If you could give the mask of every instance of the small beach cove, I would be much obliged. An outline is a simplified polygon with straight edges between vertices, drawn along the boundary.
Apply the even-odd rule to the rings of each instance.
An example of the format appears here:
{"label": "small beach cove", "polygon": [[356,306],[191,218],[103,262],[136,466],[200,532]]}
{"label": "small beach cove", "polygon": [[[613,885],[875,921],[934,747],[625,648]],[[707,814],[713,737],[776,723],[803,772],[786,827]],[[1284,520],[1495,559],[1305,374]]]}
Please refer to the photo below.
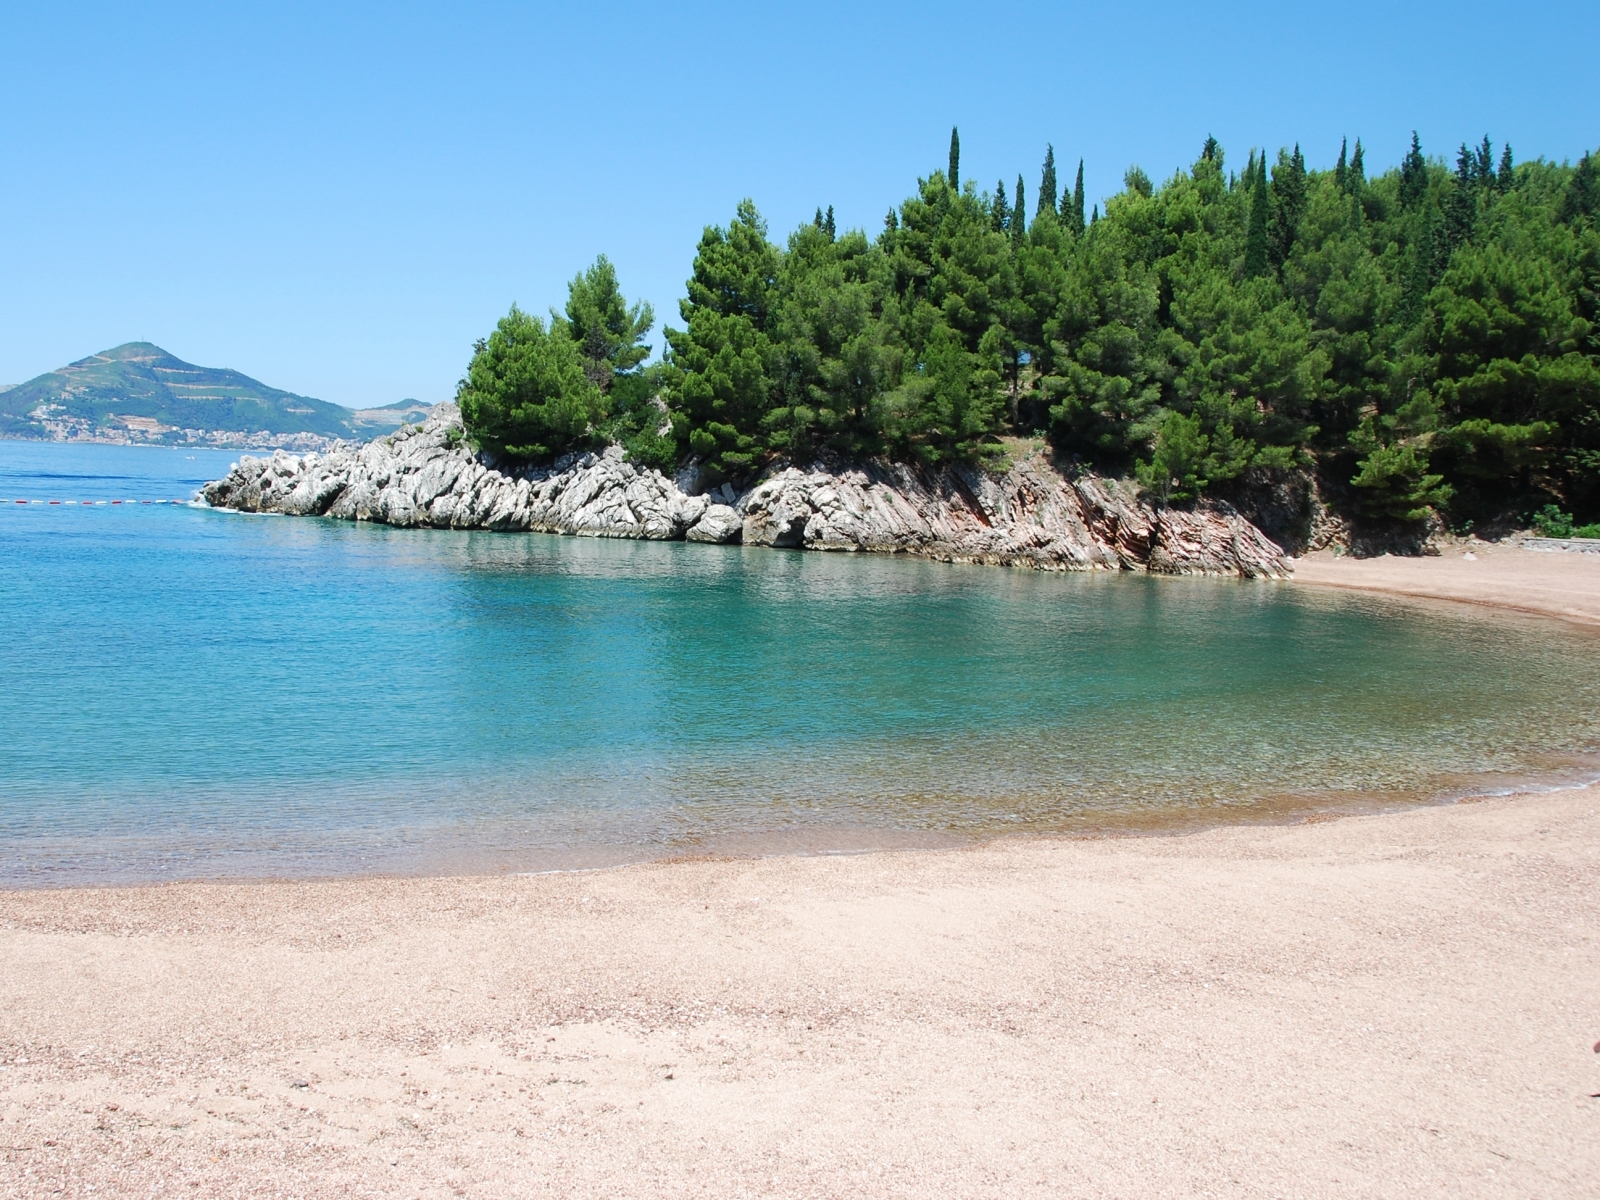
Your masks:
{"label": "small beach cove", "polygon": [[[8,690],[0,700],[14,743],[0,789],[7,886],[133,883],[173,879],[501,872],[590,867],[699,854],[815,853],[961,844],[1009,833],[1146,832],[1374,809],[1593,779],[1600,726],[1600,647],[1588,630],[1480,609],[1320,588],[1318,577],[1438,571],[1440,559],[1302,564],[1311,585],[1088,573],[1064,576],[860,555],[386,527],[169,508],[40,508],[4,510]],[[218,467],[169,450],[7,444],[13,489],[40,493],[103,473],[93,491],[192,491],[192,475]],[[1464,565],[1484,579],[1595,568],[1586,556],[1509,553]]]}
{"label": "small beach cove", "polygon": [[[1431,606],[1275,581],[1168,579],[1128,573],[1049,574],[866,555],[390,527],[168,507],[25,507],[0,511],[7,688],[0,703],[12,740],[0,792],[5,886],[550,870],[706,854],[808,853],[961,844],[1002,835],[1154,831],[1375,809],[1593,778],[1600,723],[1600,646],[1589,631],[1461,606]],[[71,452],[173,466],[195,466],[160,450],[86,446]]]}
{"label": "small beach cove", "polygon": [[[1593,778],[1600,651],[1591,628],[1494,607],[1293,582],[1066,576],[881,557],[363,526],[186,509],[24,508],[0,516],[8,584],[48,579],[58,603],[12,614],[7,667],[37,684],[6,714],[20,735],[1,784],[7,878],[0,900],[0,1189],[18,1194],[226,1190],[241,1179],[312,1198],[367,1188],[416,1195],[688,1196],[1282,1194],[1576,1195],[1596,1168],[1592,1140],[1600,818]],[[1475,579],[1534,578],[1511,554]],[[1414,561],[1374,560],[1392,587]]]}

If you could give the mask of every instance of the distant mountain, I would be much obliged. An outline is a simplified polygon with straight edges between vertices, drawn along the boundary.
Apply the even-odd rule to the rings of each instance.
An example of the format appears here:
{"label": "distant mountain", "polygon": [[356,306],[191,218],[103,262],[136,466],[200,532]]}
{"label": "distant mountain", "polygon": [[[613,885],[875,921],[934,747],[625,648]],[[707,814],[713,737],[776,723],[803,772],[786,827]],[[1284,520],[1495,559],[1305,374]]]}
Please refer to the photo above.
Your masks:
{"label": "distant mountain", "polygon": [[97,354],[0,392],[0,437],[211,445],[235,448],[317,448],[335,439],[370,437],[396,428],[414,412],[425,414],[428,407],[412,400],[358,413],[342,406],[273,388],[233,370],[201,367],[180,360],[152,343],[134,342]]}
{"label": "distant mountain", "polygon": [[402,423],[419,424],[426,420],[434,406],[413,399],[406,399],[375,408],[354,410],[352,415],[357,426],[368,437],[393,431]]}

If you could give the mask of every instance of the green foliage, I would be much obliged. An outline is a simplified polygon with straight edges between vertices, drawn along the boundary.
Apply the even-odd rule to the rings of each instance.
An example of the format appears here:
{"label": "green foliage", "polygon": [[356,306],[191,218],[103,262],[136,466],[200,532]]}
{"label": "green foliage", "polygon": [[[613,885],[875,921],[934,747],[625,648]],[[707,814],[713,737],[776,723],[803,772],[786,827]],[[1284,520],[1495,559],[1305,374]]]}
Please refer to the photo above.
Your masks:
{"label": "green foliage", "polygon": [[549,457],[591,441],[595,424],[605,416],[605,395],[585,371],[586,361],[564,322],[553,320],[548,328],[539,318],[529,316],[514,305],[488,338],[478,341],[465,379],[459,384],[457,396],[467,433],[481,446],[511,459],[530,460]]}
{"label": "green foliage", "polygon": [[1281,153],[1272,178],[1272,201],[1269,219],[1269,255],[1274,265],[1281,268],[1288,259],[1294,247],[1306,209],[1308,180],[1305,162],[1297,143],[1291,156]]}
{"label": "green foliage", "polygon": [[1427,193],[1429,184],[1427,165],[1422,153],[1418,134],[1413,130],[1411,147],[1403,159],[1398,178],[1398,199],[1402,209],[1411,210],[1421,204]]}
{"label": "green foliage", "polygon": [[670,389],[675,434],[712,469],[734,474],[750,471],[767,455],[762,428],[773,386],[769,373],[773,347],[767,330],[775,290],[779,253],[766,239],[766,226],[750,200],[740,203],[734,220],[726,229],[708,227],[702,235],[688,287],[688,298],[679,305],[687,329],[664,331],[671,353]]}
{"label": "green foliage", "polygon": [[1561,221],[1571,224],[1581,221],[1592,221],[1600,204],[1600,168],[1590,154],[1585,154],[1568,181],[1561,205]]}
{"label": "green foliage", "polygon": [[1542,536],[1554,538],[1569,538],[1600,539],[1600,523],[1583,526],[1575,526],[1571,514],[1560,511],[1554,504],[1547,504],[1539,511],[1533,515],[1530,522],[1536,533]]}
{"label": "green foliage", "polygon": [[[664,406],[659,399],[662,370],[643,366],[652,348],[643,342],[653,325],[653,313],[649,303],[628,304],[619,287],[614,269],[604,255],[570,283],[565,315],[567,331],[580,348],[586,375],[604,393],[604,403],[596,415],[598,439],[620,443],[630,459],[664,470],[672,469],[679,452]],[[551,316],[553,325],[562,318]]]}
{"label": "green foliage", "polygon": [[951,188],[937,172],[888,219],[876,242],[856,230],[837,235],[815,224],[798,229],[782,250],[768,242],[762,218],[747,201],[727,228],[706,230],[680,314],[687,328],[669,331],[668,400],[683,443],[709,469],[726,477],[747,477],[776,456],[800,460],[828,449],[854,456],[885,453],[931,462],[983,459],[1007,424],[1002,386],[1008,306],[1014,301],[1013,240],[1024,227],[1018,209]]}
{"label": "green foliage", "polygon": [[1270,249],[1270,206],[1264,156],[1259,160],[1253,154],[1245,172],[1249,183],[1248,227],[1246,235],[1243,267],[1246,278],[1256,278],[1268,269]]}
{"label": "green foliage", "polygon": [[651,347],[641,343],[654,323],[650,304],[640,303],[629,307],[619,288],[614,267],[603,254],[592,266],[571,281],[565,312],[567,331],[582,353],[590,379],[605,391],[610,389],[614,377],[634,371],[649,355]]}
{"label": "green foliage", "polygon": [[1442,506],[1449,501],[1452,491],[1441,475],[1428,473],[1428,456],[1425,447],[1415,442],[1406,443],[1386,441],[1380,437],[1375,422],[1369,418],[1350,438],[1362,455],[1358,471],[1351,481],[1358,490],[1358,506],[1366,515],[1403,520],[1418,520],[1426,516],[1430,507]]}
{"label": "green foliage", "polygon": [[1083,162],[1081,158],[1077,170],[1076,178],[1069,205],[1068,197],[1064,195],[1062,201],[1062,215],[1065,226],[1075,236],[1081,236],[1085,229]]}
{"label": "green foliage", "polygon": [[1179,502],[1238,486],[1258,469],[1315,471],[1367,519],[1420,520],[1433,510],[1456,524],[1553,506],[1586,522],[1600,517],[1600,162],[1514,164],[1508,147],[1462,144],[1452,170],[1425,158],[1415,135],[1399,167],[1368,179],[1361,140],[1343,143],[1331,170],[1311,169],[1300,149],[1252,153],[1237,178],[1225,172],[1223,147],[1209,137],[1192,165],[1158,185],[1138,166],[1085,224],[1082,162],[1070,191],[1059,188],[1050,146],[1031,223],[1022,179],[984,195],[959,187],[959,139],[953,129],[948,170],[934,171],[886,217],[877,236],[836,227],[830,207],[776,245],[749,200],[726,227],[705,230],[663,364],[644,368],[649,310],[625,305],[605,259],[575,280],[566,313],[544,331],[519,314],[478,352],[486,382],[462,393],[523,397],[481,413],[539,412],[542,433],[499,433],[503,445],[528,448],[619,438],[636,458],[666,467],[687,454],[723,477],[746,479],[778,459],[882,455],[929,463],[990,461],[1002,435],[1047,433],[1057,455],[1136,477],[1161,502]]}
{"label": "green foliage", "polygon": [[1198,418],[1168,411],[1157,429],[1150,459],[1138,465],[1137,475],[1143,488],[1163,503],[1170,499],[1192,499],[1207,487],[1209,481],[1201,475],[1211,457],[1211,444]]}

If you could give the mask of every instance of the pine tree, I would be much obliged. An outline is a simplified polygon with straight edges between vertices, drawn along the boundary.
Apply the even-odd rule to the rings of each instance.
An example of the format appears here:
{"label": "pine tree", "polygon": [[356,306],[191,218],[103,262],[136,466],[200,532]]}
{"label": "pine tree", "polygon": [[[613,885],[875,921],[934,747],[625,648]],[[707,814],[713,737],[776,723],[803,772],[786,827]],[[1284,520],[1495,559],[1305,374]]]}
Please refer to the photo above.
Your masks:
{"label": "pine tree", "polygon": [[826,215],[823,221],[822,227],[831,243],[836,237],[836,226],[833,206],[830,204],[827,209]]}
{"label": "pine tree", "polygon": [[1503,147],[1499,163],[1496,182],[1497,189],[1503,193],[1512,190],[1515,182],[1512,151],[1510,144],[1506,143]]}
{"label": "pine tree", "polygon": [[1348,185],[1347,138],[1343,138],[1341,142],[1341,148],[1335,169],[1335,176],[1336,184],[1340,191],[1348,191]]}
{"label": "pine tree", "polygon": [[1218,161],[1221,151],[1220,144],[1214,136],[1209,135],[1203,145],[1201,158],[1205,161],[1212,162]]}
{"label": "pine tree", "polygon": [[1419,204],[1427,192],[1427,172],[1426,163],[1422,155],[1418,135],[1414,130],[1410,150],[1402,161],[1400,176],[1399,197],[1402,209],[1410,210]]}
{"label": "pine tree", "polygon": [[1037,201],[1036,218],[1047,210],[1055,214],[1057,207],[1057,194],[1058,190],[1052,145],[1047,144],[1047,152],[1043,165],[1040,191]]}
{"label": "pine tree", "polygon": [[1269,266],[1269,214],[1270,204],[1264,154],[1258,159],[1253,155],[1247,172],[1252,178],[1244,263],[1245,277],[1254,277],[1264,274]]}
{"label": "pine tree", "polygon": [[1434,283],[1436,263],[1439,257],[1439,243],[1437,209],[1430,205],[1422,213],[1420,227],[1412,243],[1407,249],[1402,271],[1401,319],[1406,328],[1414,327],[1423,315],[1427,295]]}
{"label": "pine tree", "polygon": [[1024,183],[1020,173],[1016,183],[1015,198],[1011,213],[1010,224],[1011,240],[1016,247],[1022,245],[1026,232]]}
{"label": "pine tree", "polygon": [[960,157],[960,150],[958,130],[953,125],[950,142],[948,170],[948,181],[953,190],[959,191],[960,187],[959,161]]}
{"label": "pine tree", "polygon": [[[1067,224],[1074,235],[1081,235],[1085,228],[1083,168],[1083,161],[1080,157],[1072,194],[1070,208],[1067,212]],[[1065,197],[1062,206],[1066,208]]]}
{"label": "pine tree", "polygon": [[820,230],[824,228],[824,220],[821,206],[816,209],[813,223],[814,227]]}
{"label": "pine tree", "polygon": [[1002,233],[1007,231],[1009,219],[1009,211],[1004,183],[1003,180],[997,182],[991,209],[991,215],[992,227],[995,232]]}
{"label": "pine tree", "polygon": [[1492,146],[1489,137],[1485,135],[1480,146],[1476,152],[1474,164],[1474,182],[1481,186],[1491,185],[1494,180]]}

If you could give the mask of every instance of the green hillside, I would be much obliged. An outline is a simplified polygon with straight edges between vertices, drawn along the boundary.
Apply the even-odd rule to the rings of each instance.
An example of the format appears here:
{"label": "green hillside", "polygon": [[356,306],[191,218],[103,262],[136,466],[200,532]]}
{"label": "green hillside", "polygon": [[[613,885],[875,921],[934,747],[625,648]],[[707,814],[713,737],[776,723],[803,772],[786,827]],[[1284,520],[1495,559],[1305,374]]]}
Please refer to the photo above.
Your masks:
{"label": "green hillside", "polygon": [[303,433],[332,438],[360,436],[353,413],[342,406],[272,388],[234,370],[200,367],[180,360],[153,344],[136,341],[99,353],[0,392],[0,436],[47,437],[128,436],[143,440],[167,440],[182,431],[273,435]]}

